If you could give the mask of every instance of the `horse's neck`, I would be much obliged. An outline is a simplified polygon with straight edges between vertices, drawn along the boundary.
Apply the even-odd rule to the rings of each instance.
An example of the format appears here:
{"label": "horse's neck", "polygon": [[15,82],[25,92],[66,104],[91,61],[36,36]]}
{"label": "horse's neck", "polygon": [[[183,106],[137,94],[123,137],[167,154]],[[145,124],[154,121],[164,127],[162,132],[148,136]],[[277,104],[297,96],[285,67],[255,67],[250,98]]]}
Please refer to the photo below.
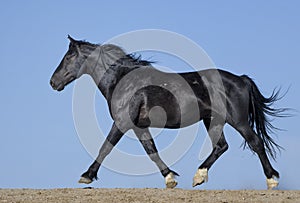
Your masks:
{"label": "horse's neck", "polygon": [[[110,100],[112,96],[114,90],[119,81],[123,78],[122,77],[131,71],[137,68],[139,66],[129,65],[124,65],[124,61],[118,62],[117,62],[120,58],[125,57],[122,55],[118,56],[110,55],[100,56],[99,58],[99,53],[98,51],[94,51],[90,56],[89,58],[88,65],[86,73],[90,75],[99,89],[107,100]],[[101,49],[98,50],[101,51]]]}
{"label": "horse's neck", "polygon": [[124,67],[110,67],[102,76],[100,79],[97,80],[100,82],[96,83],[99,89],[103,95],[107,100],[110,100],[117,84],[121,80],[123,76],[129,72],[129,69],[127,69]]}
{"label": "horse's neck", "polygon": [[109,90],[109,84],[110,86],[114,77],[115,73],[110,70],[112,62],[108,63],[107,59],[106,61],[101,60],[101,55],[99,58],[99,52],[100,50],[92,52],[92,53],[87,60],[85,68],[85,73],[91,76],[95,83],[98,87],[107,100],[109,96],[108,88]]}
{"label": "horse's neck", "polygon": [[[111,69],[112,65],[115,64],[118,58],[116,58],[113,54],[112,56],[103,54],[103,52],[101,47],[100,45],[97,49],[92,52],[88,58],[86,64],[85,73],[89,74],[93,79],[96,85],[98,85],[103,78],[107,76],[107,72]],[[115,74],[111,71],[109,72],[113,75]]]}

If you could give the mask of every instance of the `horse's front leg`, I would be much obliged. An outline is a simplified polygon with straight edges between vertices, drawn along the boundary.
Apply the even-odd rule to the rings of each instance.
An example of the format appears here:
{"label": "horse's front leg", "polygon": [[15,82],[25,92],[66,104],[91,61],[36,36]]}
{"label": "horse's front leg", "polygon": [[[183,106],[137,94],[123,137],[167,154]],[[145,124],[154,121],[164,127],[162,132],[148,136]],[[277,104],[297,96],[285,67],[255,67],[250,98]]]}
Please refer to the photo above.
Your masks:
{"label": "horse's front leg", "polygon": [[107,155],[111,152],[114,147],[118,142],[124,134],[124,133],[119,130],[115,123],[113,123],[113,125],[106,139],[101,147],[99,151],[99,153],[96,159],[85,173],[83,173],[79,181],[79,183],[83,183],[88,184],[92,182],[93,180],[97,180],[97,173],[101,164]]}
{"label": "horse's front leg", "polygon": [[177,183],[177,182],[174,177],[175,175],[177,176],[179,175],[175,172],[169,169],[167,165],[162,161],[159,155],[153,139],[147,127],[143,129],[134,129],[134,131],[139,140],[152,161],[157,165],[161,173],[165,178],[165,183],[167,188],[172,188],[176,187]]}

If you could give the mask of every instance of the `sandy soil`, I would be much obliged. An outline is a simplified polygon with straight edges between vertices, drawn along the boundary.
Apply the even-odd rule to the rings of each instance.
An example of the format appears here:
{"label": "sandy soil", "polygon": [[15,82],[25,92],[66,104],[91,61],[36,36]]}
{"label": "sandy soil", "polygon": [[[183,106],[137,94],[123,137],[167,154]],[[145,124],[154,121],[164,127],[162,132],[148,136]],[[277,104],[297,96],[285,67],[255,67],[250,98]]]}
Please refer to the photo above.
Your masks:
{"label": "sandy soil", "polygon": [[58,189],[44,190],[22,189],[0,189],[0,203],[9,202],[15,202],[13,203],[22,202],[30,203],[39,202],[75,202],[98,202],[102,203],[115,202],[126,202],[130,203],[149,202],[153,203],[168,202],[176,203],[177,202],[222,202],[220,203],[233,202],[289,202],[293,203],[300,202],[300,191],[285,191],[273,190],[275,191],[259,190],[255,191],[251,190],[229,191],[224,190],[218,191],[193,190],[173,189],[104,189]]}

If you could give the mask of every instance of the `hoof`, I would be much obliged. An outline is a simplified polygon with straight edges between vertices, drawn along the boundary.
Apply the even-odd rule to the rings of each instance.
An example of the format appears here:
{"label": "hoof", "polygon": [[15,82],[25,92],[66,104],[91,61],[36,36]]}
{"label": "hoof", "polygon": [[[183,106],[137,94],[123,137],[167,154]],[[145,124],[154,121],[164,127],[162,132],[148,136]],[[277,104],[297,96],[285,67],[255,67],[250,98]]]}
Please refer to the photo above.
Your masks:
{"label": "hoof", "polygon": [[201,169],[198,169],[193,179],[193,184],[192,186],[194,187],[208,181],[208,170],[205,168]]}
{"label": "hoof", "polygon": [[177,181],[176,181],[173,173],[171,171],[165,178],[166,189],[167,188],[171,188],[171,189],[176,187],[177,185]]}
{"label": "hoof", "polygon": [[268,190],[272,190],[273,188],[277,187],[279,183],[275,178],[274,175],[272,178],[268,179],[267,180],[267,184]]}
{"label": "hoof", "polygon": [[77,182],[80,183],[89,184],[93,181],[90,179],[85,177],[81,177],[79,181]]}

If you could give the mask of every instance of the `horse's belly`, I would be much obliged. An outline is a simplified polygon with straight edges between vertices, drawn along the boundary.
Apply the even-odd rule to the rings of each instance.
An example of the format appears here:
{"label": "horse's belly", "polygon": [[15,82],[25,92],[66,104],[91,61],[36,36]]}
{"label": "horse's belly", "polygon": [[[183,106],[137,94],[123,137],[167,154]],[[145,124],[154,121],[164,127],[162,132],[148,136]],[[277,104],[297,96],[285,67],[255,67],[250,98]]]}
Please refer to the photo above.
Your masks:
{"label": "horse's belly", "polygon": [[141,108],[139,120],[138,125],[141,127],[145,127],[168,128],[172,128],[170,129],[186,127],[195,123],[201,120],[201,114],[197,104],[192,102],[187,102],[183,104],[174,103],[170,102],[169,105],[162,105],[158,103],[150,107]]}

